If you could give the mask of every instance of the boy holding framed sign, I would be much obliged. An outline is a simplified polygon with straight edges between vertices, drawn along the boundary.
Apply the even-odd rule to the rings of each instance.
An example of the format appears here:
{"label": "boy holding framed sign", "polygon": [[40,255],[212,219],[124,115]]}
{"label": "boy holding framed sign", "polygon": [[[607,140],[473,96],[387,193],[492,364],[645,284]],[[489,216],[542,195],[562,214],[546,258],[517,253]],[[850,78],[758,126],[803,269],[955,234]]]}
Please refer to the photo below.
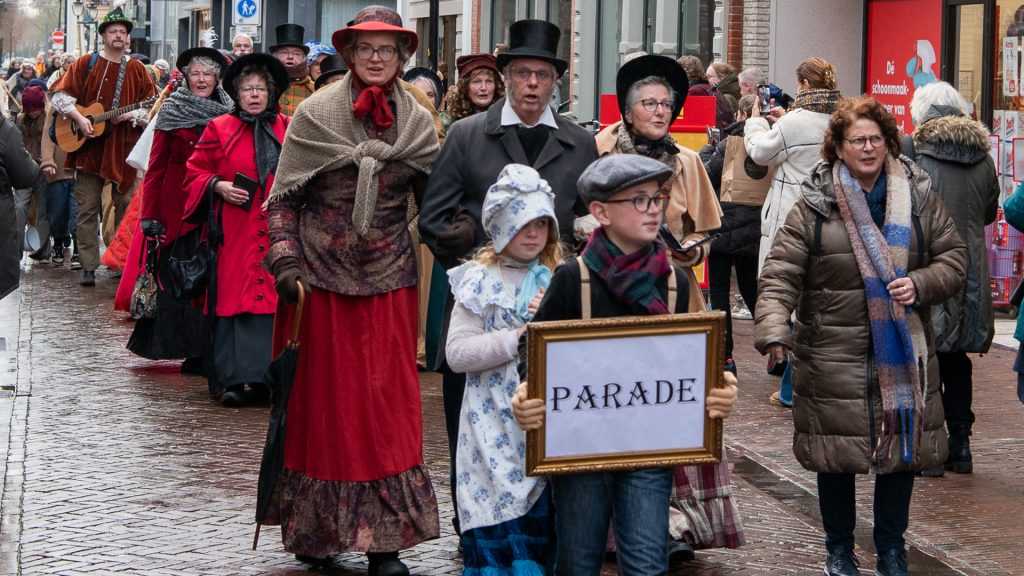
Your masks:
{"label": "boy holding framed sign", "polygon": [[[688,290],[685,273],[671,265],[664,246],[657,239],[664,205],[668,198],[660,187],[673,173],[664,163],[640,155],[614,154],[602,157],[590,165],[579,178],[579,192],[591,214],[600,224],[580,258],[563,263],[556,271],[535,316],[533,322],[631,316],[648,316],[687,312]],[[614,513],[620,575],[665,574],[668,568],[668,511],[672,482],[672,468],[650,468],[621,471],[573,473],[551,476],[556,512],[556,574],[593,576],[600,573],[610,519]],[[547,407],[543,399],[527,399],[527,384],[522,383],[513,399],[513,415],[524,430],[536,430],[542,426]],[[704,404],[711,418],[727,418],[736,400],[736,377],[727,371],[723,377],[725,387],[708,389]],[[583,298],[585,281],[591,298]],[[520,358],[527,358],[521,346]]]}

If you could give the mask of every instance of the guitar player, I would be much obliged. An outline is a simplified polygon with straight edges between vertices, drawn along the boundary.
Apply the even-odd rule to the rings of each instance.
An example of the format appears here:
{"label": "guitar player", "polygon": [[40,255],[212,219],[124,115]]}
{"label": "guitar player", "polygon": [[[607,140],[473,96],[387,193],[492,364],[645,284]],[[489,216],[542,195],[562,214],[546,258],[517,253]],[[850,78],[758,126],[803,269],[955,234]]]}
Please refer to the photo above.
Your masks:
{"label": "guitar player", "polygon": [[[147,111],[139,109],[110,120],[103,134],[95,139],[88,139],[82,147],[67,156],[67,167],[76,169],[76,194],[78,205],[78,238],[83,274],[80,285],[95,286],[95,272],[100,263],[98,235],[102,191],[105,183],[111,182],[115,209],[115,225],[119,224],[131,200],[136,180],[136,171],[126,163],[126,158],[144,129]],[[129,58],[129,37],[133,24],[118,7],[106,15],[97,28],[104,45],[98,55],[86,54],[79,58],[51,89],[53,95],[51,102],[55,110],[73,120],[82,134],[93,135],[92,122],[78,110],[78,106],[88,106],[99,101],[105,111],[135,103],[156,95],[156,89],[142,62]]]}

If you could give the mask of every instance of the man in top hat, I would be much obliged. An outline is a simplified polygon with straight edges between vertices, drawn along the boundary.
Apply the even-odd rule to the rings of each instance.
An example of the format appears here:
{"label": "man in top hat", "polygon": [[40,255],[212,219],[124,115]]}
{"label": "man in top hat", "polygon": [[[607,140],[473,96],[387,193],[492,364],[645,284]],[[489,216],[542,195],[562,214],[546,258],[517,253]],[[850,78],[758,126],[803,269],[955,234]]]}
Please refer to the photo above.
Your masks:
{"label": "man in top hat", "polygon": [[311,95],[315,90],[314,80],[311,76],[306,58],[310,48],[303,43],[304,27],[297,24],[287,23],[276,26],[276,33],[277,43],[269,48],[270,52],[284,65],[289,75],[290,85],[282,94],[279,100],[280,112],[288,117],[292,116],[300,103]]}
{"label": "man in top hat", "polygon": [[[105,183],[110,182],[115,210],[115,226],[120,223],[134,191],[136,171],[126,163],[125,159],[138,140],[145,126],[147,110],[140,109],[109,120],[102,137],[88,140],[80,149],[67,155],[66,167],[77,169],[76,192],[78,207],[78,232],[80,256],[83,270],[81,286],[95,285],[95,270],[99,267],[98,220],[101,209],[101,195]],[[98,27],[104,48],[96,55],[85,55],[77,59],[52,88],[51,104],[56,111],[74,121],[83,135],[92,135],[94,130],[91,120],[78,111],[76,105],[85,107],[97,102],[106,110],[134,104],[156,95],[156,89],[144,64],[128,57],[129,37],[133,24],[118,7],[104,16]]]}
{"label": "man in top hat", "polygon": [[[586,208],[577,195],[577,181],[581,173],[597,156],[594,138],[586,130],[552,112],[549,105],[556,81],[567,69],[568,63],[557,56],[560,29],[552,23],[539,20],[522,20],[511,24],[509,48],[497,56],[497,64],[505,76],[507,95],[493,104],[487,111],[459,120],[451,126],[430,178],[421,206],[419,228],[421,236],[441,263],[449,268],[468,256],[486,240],[481,223],[481,207],[487,191],[506,164],[517,163],[532,166],[550,184],[555,195],[555,209],[559,228],[564,240],[571,240],[574,217],[586,214]],[[458,432],[458,423],[465,378],[447,369],[442,345],[433,364],[444,376],[444,406],[452,463]],[[446,334],[453,301],[449,293],[443,330]]]}

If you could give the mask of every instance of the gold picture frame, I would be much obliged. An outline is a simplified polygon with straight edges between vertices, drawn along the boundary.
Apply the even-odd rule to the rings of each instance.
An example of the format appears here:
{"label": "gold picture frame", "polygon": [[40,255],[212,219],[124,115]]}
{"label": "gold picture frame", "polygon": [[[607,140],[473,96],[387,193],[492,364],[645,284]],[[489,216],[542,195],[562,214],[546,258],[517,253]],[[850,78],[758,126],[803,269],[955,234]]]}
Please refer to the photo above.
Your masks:
{"label": "gold picture frame", "polygon": [[717,463],[722,459],[722,420],[709,418],[704,405],[709,389],[723,386],[725,315],[722,311],[698,313],[528,323],[528,397],[544,399],[547,408],[543,426],[526,434],[526,471],[529,476],[587,472],[598,472]]}

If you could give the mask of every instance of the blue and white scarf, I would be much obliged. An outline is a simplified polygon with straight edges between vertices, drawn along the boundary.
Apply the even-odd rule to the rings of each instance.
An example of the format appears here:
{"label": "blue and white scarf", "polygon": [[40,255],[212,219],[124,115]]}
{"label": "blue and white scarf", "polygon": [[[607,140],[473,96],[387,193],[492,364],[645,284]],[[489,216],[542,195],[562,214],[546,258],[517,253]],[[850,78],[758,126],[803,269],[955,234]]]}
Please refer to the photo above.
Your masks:
{"label": "blue and white scarf", "polygon": [[875,463],[882,464],[889,460],[892,441],[898,435],[900,443],[900,458],[909,465],[920,443],[925,398],[923,392],[926,383],[927,355],[926,340],[920,319],[912,307],[901,305],[893,300],[887,288],[889,282],[906,276],[910,244],[912,203],[909,183],[903,168],[897,160],[887,155],[884,168],[887,174],[886,213],[882,231],[874,222],[861,187],[844,163],[836,162],[832,170],[837,203],[864,283],[873,348],[883,408],[882,427],[873,456]]}

